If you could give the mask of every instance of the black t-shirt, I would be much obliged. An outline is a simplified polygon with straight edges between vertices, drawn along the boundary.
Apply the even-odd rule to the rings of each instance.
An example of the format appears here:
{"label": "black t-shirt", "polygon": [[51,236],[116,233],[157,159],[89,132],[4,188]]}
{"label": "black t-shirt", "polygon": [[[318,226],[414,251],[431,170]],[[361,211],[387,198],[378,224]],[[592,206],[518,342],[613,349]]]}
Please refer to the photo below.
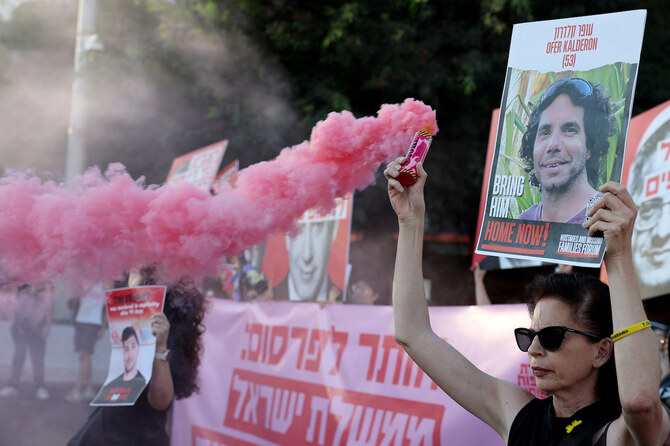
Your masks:
{"label": "black t-shirt", "polygon": [[596,431],[611,421],[619,417],[621,413],[621,409],[619,403],[609,403],[602,400],[581,409],[568,418],[562,418],[554,415],[552,397],[543,400],[534,399],[521,409],[515,418],[511,427],[507,446],[549,446],[556,445],[593,446],[592,439]]}
{"label": "black t-shirt", "polygon": [[117,403],[121,405],[127,403],[131,403],[137,399],[145,387],[146,385],[146,379],[138,370],[136,374],[131,380],[124,380],[122,374],[104,386],[101,392],[101,395],[104,402],[113,404]]}
{"label": "black t-shirt", "polygon": [[167,411],[158,411],[151,406],[148,401],[148,386],[141,394],[134,406],[110,406],[98,407],[90,416],[86,424],[80,433],[79,439],[73,438],[67,446],[170,446],[169,436],[166,430]]}

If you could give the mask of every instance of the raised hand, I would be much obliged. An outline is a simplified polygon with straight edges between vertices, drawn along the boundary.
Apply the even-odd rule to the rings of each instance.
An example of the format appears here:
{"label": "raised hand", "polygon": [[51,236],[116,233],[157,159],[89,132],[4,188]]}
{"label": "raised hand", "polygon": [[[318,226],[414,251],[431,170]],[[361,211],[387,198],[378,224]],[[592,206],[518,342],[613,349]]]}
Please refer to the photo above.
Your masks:
{"label": "raised hand", "polygon": [[415,184],[411,186],[405,187],[396,179],[398,175],[400,168],[405,159],[404,157],[399,157],[387,165],[384,174],[388,181],[388,193],[391,204],[398,217],[400,222],[419,218],[422,222],[425,211],[425,206],[423,190],[427,178],[427,174],[423,168],[422,163],[418,163],[416,168],[417,176],[417,180]]}

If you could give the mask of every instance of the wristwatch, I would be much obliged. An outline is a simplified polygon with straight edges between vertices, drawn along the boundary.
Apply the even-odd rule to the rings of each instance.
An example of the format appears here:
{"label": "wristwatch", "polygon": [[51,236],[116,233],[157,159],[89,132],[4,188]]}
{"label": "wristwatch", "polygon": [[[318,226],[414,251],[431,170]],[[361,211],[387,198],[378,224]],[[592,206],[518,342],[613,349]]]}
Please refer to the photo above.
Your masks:
{"label": "wristwatch", "polygon": [[158,359],[163,361],[167,361],[170,359],[171,355],[171,353],[169,349],[167,349],[167,350],[161,353],[157,352],[155,354],[155,359]]}

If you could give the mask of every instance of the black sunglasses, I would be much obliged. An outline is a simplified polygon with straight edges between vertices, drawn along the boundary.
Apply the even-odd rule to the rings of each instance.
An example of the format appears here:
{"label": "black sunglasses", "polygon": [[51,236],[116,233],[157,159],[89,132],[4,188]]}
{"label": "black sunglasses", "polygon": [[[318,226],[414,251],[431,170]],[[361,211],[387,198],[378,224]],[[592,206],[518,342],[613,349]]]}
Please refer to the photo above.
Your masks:
{"label": "black sunglasses", "polygon": [[542,96],[540,102],[543,102],[546,98],[550,97],[556,93],[559,89],[563,89],[565,86],[569,86],[573,87],[576,91],[582,95],[582,97],[587,97],[593,93],[593,88],[591,84],[587,81],[583,79],[579,78],[569,78],[567,79],[562,79],[556,82],[549,87]]}
{"label": "black sunglasses", "polygon": [[520,351],[527,352],[535,336],[538,336],[540,344],[546,351],[554,351],[558,349],[562,343],[566,332],[576,333],[598,339],[604,339],[600,336],[563,326],[548,326],[537,332],[527,328],[518,328],[514,330],[515,338]]}

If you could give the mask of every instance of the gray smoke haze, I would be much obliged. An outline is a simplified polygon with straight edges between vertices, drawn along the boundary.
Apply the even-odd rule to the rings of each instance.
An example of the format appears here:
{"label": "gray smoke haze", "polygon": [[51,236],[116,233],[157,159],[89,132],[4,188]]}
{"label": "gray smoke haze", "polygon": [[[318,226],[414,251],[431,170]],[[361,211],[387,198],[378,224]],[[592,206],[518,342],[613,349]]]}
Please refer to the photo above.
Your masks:
{"label": "gray smoke haze", "polygon": [[[105,46],[105,51],[91,55],[87,74],[89,81],[89,158],[91,162],[103,166],[111,162],[122,162],[134,176],[146,175],[150,183],[162,182],[174,157],[225,138],[231,140],[225,163],[239,157],[242,167],[276,156],[282,148],[302,141],[307,135],[307,130],[299,126],[298,116],[290,104],[290,89],[287,80],[275,62],[261,54],[249,39],[236,28],[223,32],[204,22],[201,17],[179,5],[166,4],[135,20],[123,20],[124,11],[114,2],[101,3],[99,35]],[[134,33],[140,33],[136,41],[127,36]]]}
{"label": "gray smoke haze", "polygon": [[[150,183],[159,183],[164,180],[173,158],[222,139],[231,140],[225,163],[239,157],[242,167],[275,156],[284,147],[302,141],[307,135],[290,103],[290,87],[278,64],[260,53],[253,43],[237,27],[223,32],[207,23],[186,5],[157,2],[152,9],[131,1],[119,0],[112,2],[98,2],[98,35],[105,48],[102,52],[89,52],[84,76],[86,80],[86,121],[84,134],[87,147],[87,166],[98,165],[103,169],[111,162],[122,162],[133,176],[145,175]],[[77,0],[33,1],[21,2],[6,22],[0,22],[0,130],[3,136],[0,146],[0,168],[21,170],[33,169],[59,178],[64,169],[72,81]]]}
{"label": "gray smoke haze", "polygon": [[24,3],[15,7],[9,21],[0,23],[0,135],[0,166],[4,169],[47,171],[63,171],[72,78],[72,67],[74,28],[71,20],[76,18],[76,12],[63,1],[51,2]]}
{"label": "gray smoke haze", "polygon": [[[230,141],[224,165],[239,157],[242,167],[276,156],[282,148],[301,142],[309,135],[290,104],[290,87],[278,64],[264,56],[238,28],[221,33],[188,8],[190,2],[150,2],[154,8],[132,0],[99,1],[98,34],[106,49],[89,54],[86,67],[87,119],[85,134],[87,149],[87,166],[98,165],[104,170],[111,161],[124,164],[133,177],[146,176],[148,184],[164,182],[173,158],[222,139]],[[12,2],[5,0],[0,5],[0,71],[0,170],[33,170],[41,176],[61,180],[64,176],[73,69],[77,7],[77,0],[55,0]],[[46,386],[53,396],[49,402],[34,401],[31,366],[25,363],[21,390],[26,412],[0,410],[0,444],[64,444],[84,422],[89,411],[85,405],[68,406],[61,398],[75,383],[78,363],[72,339],[72,311],[65,304],[71,293],[64,284],[58,284],[54,310],[54,325],[47,343]],[[12,290],[5,290],[0,299],[0,337],[11,340],[9,317]],[[8,341],[0,349],[0,387],[5,385],[12,361],[13,343]],[[28,432],[21,427],[28,416],[37,427]],[[96,351],[106,351],[108,333],[96,346]],[[10,399],[0,401],[3,408],[12,407]],[[101,385],[99,370],[93,383]]]}

